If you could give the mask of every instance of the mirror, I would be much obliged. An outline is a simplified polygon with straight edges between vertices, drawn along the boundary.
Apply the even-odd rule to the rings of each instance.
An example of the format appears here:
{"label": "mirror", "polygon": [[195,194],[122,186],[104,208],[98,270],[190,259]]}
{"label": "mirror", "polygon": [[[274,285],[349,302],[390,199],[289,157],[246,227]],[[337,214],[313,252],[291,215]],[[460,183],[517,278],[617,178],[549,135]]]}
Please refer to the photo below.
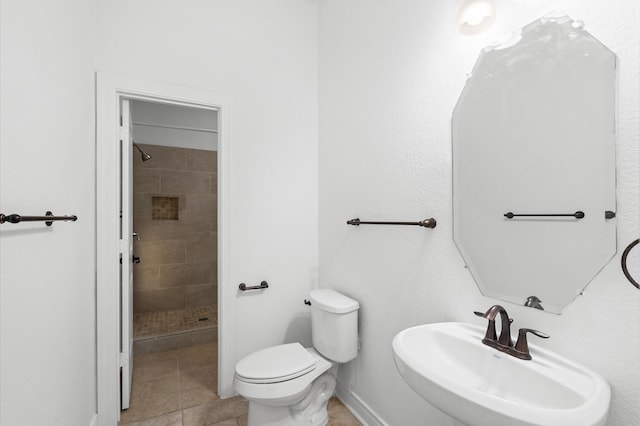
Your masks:
{"label": "mirror", "polygon": [[576,298],[616,252],[615,185],[615,91],[616,63],[615,54],[586,31],[580,23],[564,16],[543,18],[526,26],[508,42],[483,49],[454,109],[452,122],[454,239],[470,272],[483,295],[558,314]]}

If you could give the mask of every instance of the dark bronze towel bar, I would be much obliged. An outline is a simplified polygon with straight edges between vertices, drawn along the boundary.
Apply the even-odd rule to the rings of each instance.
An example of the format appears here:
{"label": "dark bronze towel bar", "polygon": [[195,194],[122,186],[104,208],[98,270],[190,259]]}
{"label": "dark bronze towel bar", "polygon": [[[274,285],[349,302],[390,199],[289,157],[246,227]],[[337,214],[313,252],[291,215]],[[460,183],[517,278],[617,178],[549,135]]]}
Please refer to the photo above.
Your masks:
{"label": "dark bronze towel bar", "polygon": [[581,219],[585,217],[584,212],[580,211],[576,211],[575,213],[565,214],[515,214],[511,212],[504,214],[504,217],[510,219],[514,217],[574,217],[577,219]]}
{"label": "dark bronze towel bar", "polygon": [[5,222],[14,223],[37,221],[45,221],[47,226],[51,226],[54,221],[76,221],[78,217],[74,215],[68,216],[54,216],[51,211],[47,211],[44,216],[23,216],[16,214],[5,215],[0,213],[0,224],[4,224]]}
{"label": "dark bronze towel bar", "polygon": [[346,223],[350,225],[358,226],[362,224],[383,225],[414,225],[429,228],[435,228],[437,223],[436,219],[432,218],[425,219],[421,221],[417,222],[408,222],[386,221],[361,221],[358,217],[347,221]]}
{"label": "dark bronze towel bar", "polygon": [[240,283],[239,286],[239,290],[243,291],[252,290],[256,290],[265,289],[269,287],[267,281],[263,281],[259,284],[261,285],[253,286],[248,286],[244,283]]}

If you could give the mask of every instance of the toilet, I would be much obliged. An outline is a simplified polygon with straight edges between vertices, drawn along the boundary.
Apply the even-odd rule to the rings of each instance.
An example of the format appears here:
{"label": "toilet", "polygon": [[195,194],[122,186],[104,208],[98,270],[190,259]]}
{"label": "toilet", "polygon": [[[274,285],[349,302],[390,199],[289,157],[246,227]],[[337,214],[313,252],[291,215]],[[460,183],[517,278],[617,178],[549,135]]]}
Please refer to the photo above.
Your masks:
{"label": "toilet", "polygon": [[328,423],[327,404],[335,389],[337,364],[350,361],[356,357],[358,348],[357,322],[358,302],[342,294],[330,289],[321,289],[310,292],[311,310],[311,323],[313,348],[305,348],[299,343],[292,343],[275,346],[257,351],[240,360],[235,367],[234,389],[249,402],[248,426],[300,426],[304,425],[323,426]]}

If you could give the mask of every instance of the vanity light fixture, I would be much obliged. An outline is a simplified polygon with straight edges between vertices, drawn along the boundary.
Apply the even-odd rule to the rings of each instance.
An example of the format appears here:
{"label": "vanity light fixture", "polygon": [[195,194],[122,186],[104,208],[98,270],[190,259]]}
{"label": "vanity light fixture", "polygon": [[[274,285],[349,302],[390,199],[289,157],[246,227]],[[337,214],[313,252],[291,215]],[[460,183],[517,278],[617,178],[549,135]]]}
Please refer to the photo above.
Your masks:
{"label": "vanity light fixture", "polygon": [[472,36],[483,32],[489,29],[495,21],[495,0],[462,0],[456,19],[456,25],[457,33],[462,36]]}

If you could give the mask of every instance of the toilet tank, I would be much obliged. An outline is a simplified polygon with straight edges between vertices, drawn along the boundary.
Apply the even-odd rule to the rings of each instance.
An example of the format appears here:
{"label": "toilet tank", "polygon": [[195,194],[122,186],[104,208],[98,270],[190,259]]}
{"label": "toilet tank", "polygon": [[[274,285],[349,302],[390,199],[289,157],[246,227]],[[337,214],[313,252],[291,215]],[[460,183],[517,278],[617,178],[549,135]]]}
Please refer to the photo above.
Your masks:
{"label": "toilet tank", "polygon": [[359,302],[331,289],[319,289],[311,291],[310,295],[311,305],[311,320],[313,345],[323,356],[340,363],[348,362],[357,356],[358,344],[358,316]]}

